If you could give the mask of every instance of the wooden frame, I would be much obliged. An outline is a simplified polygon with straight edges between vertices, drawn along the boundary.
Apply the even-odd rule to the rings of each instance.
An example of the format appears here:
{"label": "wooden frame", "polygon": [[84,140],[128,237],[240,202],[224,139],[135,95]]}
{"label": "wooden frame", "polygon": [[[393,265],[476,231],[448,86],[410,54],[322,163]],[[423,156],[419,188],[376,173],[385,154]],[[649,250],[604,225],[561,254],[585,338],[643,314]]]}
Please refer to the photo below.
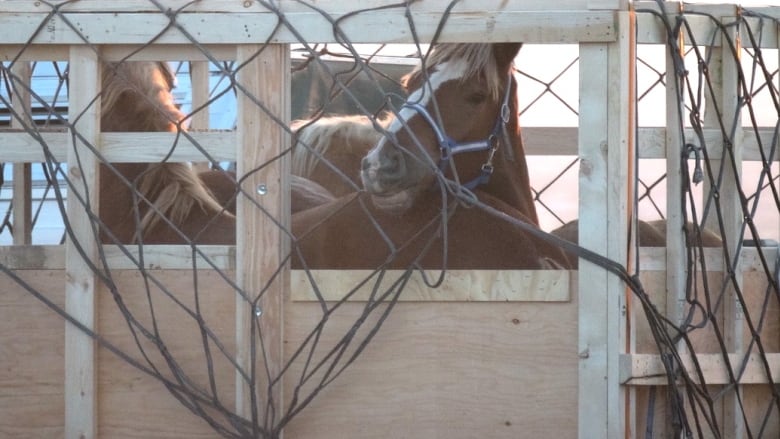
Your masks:
{"label": "wooden frame", "polygon": [[[665,43],[665,37],[648,14],[634,15],[623,1],[565,1],[552,12],[543,1],[522,2],[521,10],[500,1],[486,3],[468,0],[454,9],[440,41],[514,41],[580,44],[580,83],[581,97],[580,128],[525,128],[530,153],[580,155],[585,166],[580,178],[580,221],[593,233],[581,237],[580,244],[626,266],[633,263],[623,238],[630,226],[633,190],[624,183],[633,179],[633,158],[669,158],[672,169],[679,169],[678,139],[691,137],[689,131],[678,132],[679,109],[669,108],[667,128],[639,128],[635,139],[633,65],[635,43]],[[446,310],[441,324],[454,332],[464,312],[486,321],[500,309],[496,301],[505,302],[510,325],[522,326],[524,313],[532,310],[553,319],[552,306],[579,317],[577,328],[555,328],[576,337],[578,412],[576,430],[580,437],[623,437],[636,430],[636,388],[666,384],[654,376],[662,370],[659,355],[638,352],[630,295],[618,278],[582,260],[579,272],[455,272],[439,295],[414,287],[404,299],[401,321],[410,324],[427,311]],[[135,0],[112,6],[116,11],[106,12],[104,3],[86,0],[67,5],[22,52],[21,48],[50,13],[45,5],[19,1],[0,2],[0,59],[69,59],[73,89],[85,92],[72,95],[69,115],[82,137],[112,161],[158,160],[166,154],[173,135],[165,133],[100,133],[98,104],[84,99],[98,94],[99,58],[119,59],[149,41],[169,20],[148,2]],[[239,245],[205,247],[195,266],[236,271],[237,283],[247,291],[265,291],[263,298],[235,296],[236,362],[248,371],[253,314],[262,311],[260,332],[268,349],[271,376],[285,360],[284,342],[302,333],[300,320],[284,323],[287,316],[312,318],[316,304],[301,273],[287,270],[273,277],[286,252],[285,237],[246,201],[239,203]],[[289,114],[289,103],[283,91],[289,89],[289,45],[301,38],[286,29],[271,33],[276,16],[255,3],[217,1],[193,4],[175,20],[184,29],[196,29],[200,19],[216,24],[197,36],[208,54],[191,47],[187,34],[173,28],[134,59],[191,59],[201,63],[192,73],[201,79],[207,56],[239,61],[242,84],[278,114]],[[91,219],[77,203],[71,203],[67,215],[75,230],[65,247],[20,246],[0,249],[0,265],[27,274],[60,270],[67,274],[65,309],[86,328],[96,328],[96,279],[88,264],[73,255],[105,252],[110,268],[133,270],[134,264],[114,246],[99,246],[91,232]],[[239,175],[245,175],[278,153],[287,135],[248,98],[239,102],[241,124],[236,132],[189,132],[171,160],[202,160],[202,154],[187,143],[205,145],[216,160],[239,160]],[[95,340],[70,324],[66,324],[64,351],[64,430],[67,437],[97,437],[100,431]],[[665,271],[665,289],[682,292],[682,265],[681,217],[670,216],[666,249],[643,249],[639,254],[646,272]],[[395,11],[365,14],[346,22],[344,28],[352,40],[363,42],[409,42],[404,13]],[[76,190],[96,207],[96,194],[78,186],[95,187],[95,160],[85,160],[80,141],[70,145],[69,132],[42,133],[58,160],[68,161]],[[284,221],[289,201],[283,194],[288,164],[281,162],[244,180],[247,194],[263,183],[272,190],[256,200]],[[304,30],[303,39],[320,41],[334,41],[332,26],[314,11],[291,2],[280,1],[292,26]],[[191,248],[174,246],[148,246],[144,261],[152,270],[185,270],[194,266]],[[20,132],[0,133],[0,157],[19,163],[42,160],[36,142]],[[448,1],[415,2],[415,27],[423,41],[431,39]],[[741,384],[776,382],[780,363],[777,352],[766,356],[772,372],[767,378],[753,357]],[[709,384],[726,384],[723,359],[714,353],[697,356]],[[243,377],[236,376],[234,401],[237,414],[259,417]],[[366,273],[335,274],[316,272],[331,292],[365,277]],[[380,348],[366,360],[373,367],[404,368],[386,348]],[[737,145],[737,156],[747,161],[757,158],[757,139],[747,133]],[[741,323],[726,317],[734,359],[744,345]],[[743,250],[736,264],[740,271],[756,270],[755,250]],[[733,400],[723,407],[736,434],[744,429]],[[714,28],[708,20],[698,17],[691,20],[700,35],[710,35]],[[723,56],[723,84],[734,78],[736,66]],[[317,3],[335,15],[344,14],[343,2],[327,1]],[[285,384],[265,384],[266,392],[283,401]],[[667,315],[680,319],[679,298],[666,302]],[[706,253],[710,266],[728,264],[716,250]],[[513,368],[482,364],[482,370],[510,374]],[[768,48],[780,44],[779,31],[769,28]],[[669,191],[679,190],[681,175],[670,173]],[[737,96],[724,86],[719,99],[733,103]],[[520,422],[504,420],[505,435],[511,436]],[[741,219],[729,218],[726,229],[736,235]],[[720,133],[711,126],[705,133],[710,144],[719,138]],[[290,426],[295,433],[310,432],[311,427],[301,423]],[[363,384],[373,381],[364,368],[356,374]],[[178,0],[160,1],[175,10],[186,3]],[[655,8],[655,2],[638,2],[633,8]],[[780,18],[779,7],[761,11]],[[449,334],[443,334],[431,343],[447,343]],[[729,17],[728,7],[718,7],[719,16]],[[768,129],[758,134],[765,142],[772,134]],[[435,346],[414,340],[419,350]],[[680,211],[670,196],[669,212]],[[431,368],[421,376],[436,381]],[[733,306],[726,314],[736,317],[739,310]],[[458,353],[468,357],[469,351],[460,345]],[[460,423],[461,434],[474,433]],[[640,30],[634,42],[634,19]],[[723,194],[733,204],[736,194]],[[264,140],[269,142],[266,148],[255,148]],[[516,286],[508,293],[501,284]],[[365,7],[386,3],[372,0]],[[258,252],[269,246],[279,251]],[[518,402],[506,396],[507,406]],[[363,28],[382,30],[365,34]],[[339,301],[338,293],[325,298]],[[686,353],[686,368],[693,359]],[[365,393],[357,401],[371,400]]]}

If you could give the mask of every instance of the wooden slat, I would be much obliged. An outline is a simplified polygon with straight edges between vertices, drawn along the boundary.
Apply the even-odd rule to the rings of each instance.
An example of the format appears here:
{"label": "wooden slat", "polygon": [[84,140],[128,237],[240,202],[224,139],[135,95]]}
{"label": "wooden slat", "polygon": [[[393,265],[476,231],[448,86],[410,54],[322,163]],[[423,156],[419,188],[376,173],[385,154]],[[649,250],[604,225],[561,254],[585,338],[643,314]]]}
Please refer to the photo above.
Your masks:
{"label": "wooden slat", "polygon": [[[683,130],[686,111],[684,101],[678,98],[684,95],[684,79],[674,74],[676,61],[684,55],[683,36],[680,32],[674,57],[667,51],[665,56],[667,76],[665,89],[666,95],[666,133],[664,141],[666,152],[666,208],[667,216],[666,239],[666,261],[667,265],[666,276],[666,287],[667,295],[665,316],[678,326],[685,316],[686,292],[686,270],[687,264],[686,239],[683,235],[683,228],[686,221],[682,192],[688,176],[682,174],[682,152],[687,141],[683,136]],[[685,350],[685,343],[679,343],[676,348]]]}
{"label": "wooden slat", "polygon": [[[152,3],[147,0],[127,0],[108,4],[103,0],[82,0],[64,5],[60,9],[67,12],[109,11],[114,12],[147,12],[158,13],[162,10],[181,10],[186,13],[200,12],[253,13],[269,11],[262,2],[238,2],[231,0],[210,0],[206,2],[193,2],[185,0],[160,0]],[[523,0],[522,10],[535,11],[557,10],[562,11],[582,11],[590,9],[608,9],[627,8],[626,0],[559,0],[552,6],[548,0]],[[361,9],[373,8],[396,4],[391,0],[362,0],[358,5],[340,0],[318,0],[316,6],[329,13],[343,13]],[[512,9],[505,0],[462,0],[456,5],[456,10],[462,12],[477,12],[487,10]],[[47,4],[23,1],[5,1],[0,7],[0,12],[24,12],[43,13],[51,11],[51,7]],[[415,12],[439,12],[450,3],[445,0],[431,0],[413,5]],[[275,2],[284,12],[296,12],[311,11],[311,6],[295,0],[280,0]]]}
{"label": "wooden slat", "polygon": [[[558,302],[570,302],[570,277],[574,272],[562,270],[449,270],[443,284],[435,289],[429,288],[419,273],[415,273],[409,280],[399,300],[414,302],[465,301],[483,302],[498,301]],[[405,272],[401,271],[386,271],[382,280],[377,286],[377,276],[366,270],[316,270],[310,272],[311,280],[305,271],[293,270],[291,282],[291,300],[296,301],[318,301],[312,282],[317,285],[318,292],[325,301],[340,301],[349,291],[356,290],[348,300],[353,301],[367,301],[373,288],[384,292]],[[429,277],[435,277],[436,273],[429,273]]]}
{"label": "wooden slat", "polygon": [[[0,263],[12,270],[61,270],[65,268],[65,260],[64,247],[55,245],[45,246],[0,246]],[[193,267],[191,247],[184,245],[146,245],[143,250],[147,269],[189,269]],[[195,264],[198,269],[208,269],[231,270],[235,268],[235,248],[231,246],[198,246],[199,251],[204,254],[203,258],[199,257]],[[120,270],[138,268],[133,259],[137,260],[139,251],[137,247],[127,247],[127,251],[132,255],[133,260],[126,256],[124,250],[112,245],[103,245],[102,250],[111,269]],[[641,247],[639,254],[643,272],[662,272],[666,270],[666,252],[664,247]],[[740,256],[740,265],[744,271],[763,272],[759,253],[775,254],[777,247],[764,247],[759,249],[750,247],[744,249]],[[508,279],[516,277],[529,279],[538,278],[553,282],[556,276],[535,270],[525,271],[521,270],[508,272],[487,270],[485,274],[476,274],[474,279],[495,277]],[[318,284],[339,285],[341,276],[360,280],[362,275],[344,271],[313,271]],[[712,272],[722,272],[723,263],[722,250],[718,248],[705,248],[702,253],[707,267]],[[304,271],[292,270],[293,284],[305,282]],[[530,298],[535,296],[526,292],[517,292]],[[556,283],[554,289],[562,288],[561,284]],[[293,297],[299,297],[300,292],[295,292]],[[479,273],[479,271],[471,271],[468,273]]]}
{"label": "wooden slat", "polygon": [[[579,133],[580,176],[579,183],[579,228],[590,231],[579,235],[579,245],[601,254],[607,254],[606,199],[607,175],[606,152],[608,144],[607,123],[607,105],[603,97],[608,95],[610,89],[602,68],[608,64],[607,46],[598,44],[580,44],[580,98],[579,127],[589,127]],[[580,438],[607,437],[607,363],[607,304],[606,293],[608,289],[606,271],[584,260],[579,260],[580,277],[589,281],[579,283],[579,302],[578,351],[579,355],[578,432]]]}
{"label": "wooden slat", "polygon": [[[79,194],[89,203],[92,210],[97,212],[97,162],[94,155],[82,141],[97,145],[99,125],[99,100],[93,102],[93,98],[98,95],[100,84],[100,66],[95,51],[85,46],[73,46],[71,50],[69,65],[70,79],[70,96],[69,119],[80,136],[73,136],[74,142],[68,151],[68,176],[71,182],[67,210],[69,225],[72,230],[66,241],[66,312],[87,328],[94,329],[96,304],[95,287],[96,277],[84,258],[95,259],[97,247],[96,237],[86,208],[77,201],[75,194]],[[97,437],[96,360],[95,340],[71,323],[65,324],[65,437],[91,439]]]}
{"label": "wooden slat", "polygon": [[[102,152],[108,161],[117,163],[137,161],[141,157],[149,161],[159,161],[166,157],[176,139],[176,135],[169,133],[126,133],[112,132],[101,134]],[[10,162],[35,162],[45,160],[41,142],[45,142],[55,159],[61,161],[65,160],[68,138],[67,133],[49,132],[40,133],[41,141],[25,133],[1,132],[0,137],[0,155]],[[203,161],[205,156],[195,144],[219,161],[236,161],[236,133],[231,131],[191,131],[185,136],[180,136],[176,147],[168,159],[172,161]],[[527,155],[568,156],[577,155],[578,127],[523,127],[524,144]],[[662,159],[666,157],[665,145],[666,127],[641,127],[639,131],[637,153],[641,159]],[[754,132],[745,132],[741,158],[746,161],[760,161],[759,144]],[[718,129],[710,128],[703,131],[710,159],[721,158],[722,150],[721,135]],[[774,128],[761,128],[758,133],[764,149],[771,144]],[[691,129],[684,129],[685,138],[689,143],[698,146],[700,142]],[[191,142],[187,136],[193,137]]]}
{"label": "wooden slat", "polygon": [[[172,133],[155,132],[131,133],[113,132],[100,134],[101,152],[107,161],[116,163],[146,161],[157,162],[167,158],[170,161],[203,161],[205,156],[201,149],[219,161],[236,161],[236,133],[231,131],[212,131],[210,132],[189,132],[179,135]],[[34,137],[24,132],[2,132],[0,136],[0,156],[11,163],[44,161],[46,157],[42,145],[47,147],[55,160],[66,161],[69,134],[64,132],[43,132]]]}
{"label": "wooden slat", "polygon": [[[635,386],[668,385],[663,361],[660,355],[653,354],[634,354],[630,355],[622,355],[620,359],[620,381],[625,385]],[[742,384],[755,384],[780,383],[780,353],[766,353],[765,355],[757,354],[751,354],[747,359],[746,368],[738,381]],[[724,385],[730,383],[726,361],[723,354],[716,354],[698,353],[695,358],[702,373],[704,382],[708,385]],[[682,356],[682,363],[688,376],[696,383],[701,382],[697,373],[693,355],[688,354]],[[728,354],[729,364],[738,372],[744,358],[736,354]],[[771,374],[768,378],[763,359],[768,363]]]}
{"label": "wooden slat", "polygon": [[[633,32],[628,13],[620,13],[620,35],[616,44],[580,44],[580,121],[579,151],[581,160],[580,170],[579,227],[589,232],[578,235],[580,245],[625,265],[628,261],[627,246],[628,211],[632,194],[630,179],[634,143],[632,139],[634,89],[631,59]],[[580,438],[617,437],[624,435],[627,417],[625,394],[617,379],[617,356],[626,349],[626,306],[625,285],[602,268],[581,259],[579,264],[580,278],[589,280],[579,283],[579,330],[578,334],[579,370],[579,411],[578,434]]]}
{"label": "wooden slat", "polygon": [[[144,45],[113,44],[109,42],[101,46],[101,59],[108,61],[118,61],[122,60],[135,61],[180,61],[184,60],[203,61],[210,59],[223,60],[233,59],[235,52],[235,46],[226,44],[178,45],[164,44]],[[0,61],[7,61],[15,60],[22,61],[68,61],[68,45],[38,45],[4,44],[0,46]]]}
{"label": "wooden slat", "polygon": [[[726,347],[730,353],[741,355],[750,342],[742,307],[737,296],[737,289],[742,290],[743,280],[738,262],[740,257],[736,252],[737,245],[741,241],[742,211],[739,195],[741,176],[741,155],[743,131],[741,127],[741,95],[739,82],[741,50],[737,41],[737,60],[725,44],[725,39],[729,38],[736,41],[737,28],[732,27],[727,30],[724,38],[722,61],[722,93],[720,101],[722,116],[728,135],[733,135],[733,148],[737,170],[732,169],[730,156],[725,151],[721,160],[726,161],[722,176],[722,184],[719,190],[719,208],[723,218],[724,241],[731,253],[730,257],[736,260],[734,283],[726,288],[723,309],[723,335]],[[743,414],[741,397],[736,392],[742,393],[743,389],[738,387],[724,396],[724,426],[727,438],[743,438],[746,430],[745,419]],[[722,20],[728,22],[735,21],[733,17],[727,17]],[[712,169],[719,169],[719,165],[716,161]],[[725,260],[726,265],[731,265],[733,261]]]}
{"label": "wooden slat", "polygon": [[[277,158],[290,141],[285,129],[261,109],[259,102],[284,123],[290,123],[290,68],[289,47],[285,45],[262,46],[258,45],[238,46],[237,54],[238,74],[238,138],[239,158],[237,172],[243,188],[263,209],[257,207],[245,197],[239,197],[237,208],[237,280],[250,301],[238,294],[236,298],[236,325],[237,363],[248,373],[255,371],[254,389],[239,373],[236,378],[236,404],[238,413],[269,429],[280,418],[284,407],[282,397],[282,380],[278,379],[283,362],[282,349],[283,303],[289,284],[289,269],[278,270],[288,253],[289,244],[276,222],[289,229],[289,161]],[[249,403],[253,393],[260,400],[255,408]],[[259,327],[253,334],[253,318]],[[251,353],[256,349],[260,354],[253,359]]]}
{"label": "wooden slat", "polygon": [[[613,11],[523,11],[500,9],[485,9],[462,12],[454,9],[447,18],[447,24],[439,36],[439,42],[458,42],[481,41],[489,42],[522,41],[529,43],[550,43],[607,42],[615,40],[615,19]],[[41,32],[35,34],[46,15],[42,13],[23,12],[0,15],[0,40],[7,44],[26,44],[33,34],[32,44],[83,44],[86,38],[91,44],[144,44],[156,37],[156,43],[171,44],[193,44],[191,38],[175,28],[163,32],[170,24],[169,17],[161,13],[122,12],[62,13],[51,18]],[[309,10],[284,13],[289,25],[276,29],[279,17],[273,12],[203,12],[178,14],[176,22],[201,44],[243,44],[257,42],[283,43],[316,42],[339,42],[332,23],[317,12]],[[340,30],[352,43],[414,43],[414,36],[409,30],[409,19],[404,8],[394,8],[353,15],[340,22]],[[428,43],[434,37],[449,1],[424,2],[433,9],[420,10],[412,5],[416,34],[421,43]],[[343,16],[344,12],[335,12],[332,18],[337,19]],[[78,32],[71,28],[68,22],[78,27]]]}
{"label": "wooden slat", "polygon": [[[13,212],[13,241],[14,245],[32,244],[32,188],[31,167],[30,163],[14,163],[13,168],[13,200],[12,204]],[[11,68],[11,72],[14,78],[11,82],[12,92],[12,106],[14,111],[21,119],[12,116],[10,125],[12,129],[20,128],[32,122],[30,94],[25,87],[30,87],[32,75],[32,69],[30,64],[26,62],[15,62]]]}
{"label": "wooden slat", "polygon": [[189,132],[179,135],[168,133],[102,133],[101,138],[102,146],[101,151],[108,162],[159,162],[166,158],[170,161],[202,161],[206,158],[204,151],[217,161],[236,161],[236,133],[229,131],[213,131],[211,132]]}
{"label": "wooden slat", "polygon": [[[636,149],[635,129],[636,117],[636,79],[635,16],[628,12],[619,12],[618,41],[608,45],[609,62],[607,71],[609,87],[607,114],[608,138],[607,159],[606,214],[604,218],[608,222],[607,249],[609,259],[620,263],[629,270],[633,269],[635,261],[628,251],[629,246],[627,241],[628,231],[635,216],[634,207],[634,188],[636,173],[634,168]],[[607,331],[607,420],[609,437],[623,437],[631,419],[628,395],[619,382],[619,355],[628,351],[630,342],[628,329],[628,309],[632,296],[624,282],[614,275],[608,275],[606,295]]]}

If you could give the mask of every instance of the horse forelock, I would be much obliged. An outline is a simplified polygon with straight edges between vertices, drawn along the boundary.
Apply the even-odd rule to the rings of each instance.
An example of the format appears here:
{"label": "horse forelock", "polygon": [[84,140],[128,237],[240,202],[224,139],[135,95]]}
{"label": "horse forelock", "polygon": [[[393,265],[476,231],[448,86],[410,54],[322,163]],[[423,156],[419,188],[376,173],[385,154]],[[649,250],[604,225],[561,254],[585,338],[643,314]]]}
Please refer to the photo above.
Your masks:
{"label": "horse forelock", "polygon": [[423,72],[423,68],[434,71],[447,62],[462,60],[466,66],[459,81],[466,82],[482,76],[486,82],[487,88],[491,96],[496,100],[501,95],[506,75],[506,71],[499,71],[493,44],[483,43],[442,43],[434,46],[426,58],[424,63],[417,66],[403,81],[408,82],[415,82]]}
{"label": "horse forelock", "polygon": [[181,226],[186,220],[192,209],[198,208],[207,213],[215,214],[224,210],[214,198],[208,189],[197,176],[188,163],[160,163],[150,165],[141,179],[139,184],[138,191],[155,206],[147,210],[141,219],[140,225],[142,233],[147,233],[162,221],[160,214],[165,217],[175,226]]}
{"label": "horse forelock", "polygon": [[[105,131],[154,132],[178,130],[177,125],[185,116],[176,105],[171,90],[174,78],[166,63],[140,61],[133,62],[107,63],[103,65],[101,104],[102,108],[101,129]],[[211,213],[221,212],[222,208],[188,163],[151,163],[141,177],[137,189],[154,207],[147,210],[141,220],[141,233],[147,233],[161,222],[160,213],[178,227],[184,223],[192,209],[198,208]]]}
{"label": "horse forelock", "polygon": [[118,63],[105,63],[103,67],[101,101],[102,109],[101,130],[106,131],[176,131],[176,124],[186,117],[175,104],[171,89],[173,85],[173,75],[165,63],[151,62],[122,62]]}
{"label": "horse forelock", "polygon": [[[310,178],[321,157],[325,157],[332,146],[334,146],[344,153],[364,153],[366,143],[371,146],[379,140],[382,134],[375,129],[372,119],[363,115],[346,115],[342,116],[324,117],[313,121],[299,120],[291,123],[291,128],[296,134],[296,144],[292,152],[292,174]],[[375,122],[381,126],[387,126],[389,120],[385,118],[377,118]]]}

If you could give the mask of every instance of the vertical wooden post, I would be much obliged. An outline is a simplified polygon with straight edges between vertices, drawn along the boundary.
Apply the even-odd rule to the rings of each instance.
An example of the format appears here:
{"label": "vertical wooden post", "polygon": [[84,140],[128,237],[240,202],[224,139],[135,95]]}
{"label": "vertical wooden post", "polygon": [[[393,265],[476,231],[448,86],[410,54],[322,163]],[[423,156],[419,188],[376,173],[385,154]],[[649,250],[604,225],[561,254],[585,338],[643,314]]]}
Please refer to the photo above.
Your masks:
{"label": "vertical wooden post", "polygon": [[[239,295],[236,299],[236,328],[238,364],[248,373],[255,370],[256,387],[252,388],[240,373],[236,378],[236,396],[237,412],[269,430],[283,412],[282,383],[279,377],[283,360],[282,351],[283,305],[289,284],[289,272],[287,268],[276,274],[277,270],[288,252],[289,243],[274,219],[284,226],[289,226],[289,161],[278,158],[281,151],[288,147],[290,140],[284,128],[262,109],[258,102],[286,125],[290,120],[290,62],[288,45],[241,45],[237,49],[238,83],[238,153],[237,171],[246,195],[239,197],[237,207],[237,279],[251,301],[263,294],[255,306]],[[253,343],[258,352],[256,358],[251,358]],[[253,393],[258,399],[258,405],[251,405]],[[253,320],[259,324],[253,334]],[[264,210],[259,209],[252,201],[258,203]]]}
{"label": "vertical wooden post", "polygon": [[[208,102],[209,96],[209,62],[205,61],[192,61],[190,64],[190,73],[192,92],[192,105],[193,111]],[[192,114],[190,129],[205,130],[209,128],[209,116],[208,107],[204,109]],[[199,172],[207,171],[210,167],[208,163],[202,162],[200,163],[194,163],[193,167]]]}
{"label": "vertical wooden post", "polygon": [[[684,223],[683,208],[685,201],[683,197],[682,152],[684,147],[683,126],[685,115],[684,103],[678,98],[684,94],[684,85],[677,76],[676,60],[681,60],[683,55],[683,37],[680,32],[677,46],[674,49],[680,57],[673,56],[668,47],[666,51],[666,134],[665,138],[666,152],[666,182],[667,200],[666,215],[667,219],[666,238],[666,298],[665,315],[676,324],[681,324],[684,315],[686,300],[686,243],[682,232]],[[678,348],[685,349],[684,343],[679,343]]]}
{"label": "vertical wooden post", "polygon": [[[98,94],[100,85],[100,67],[97,54],[93,48],[82,46],[74,46],[70,49],[69,72],[70,77],[69,110],[69,121],[72,131],[78,133],[80,138],[74,136],[68,152],[68,174],[71,184],[68,195],[67,212],[72,234],[66,239],[66,310],[68,314],[88,328],[94,329],[96,304],[95,287],[96,277],[83,257],[95,260],[97,247],[96,236],[86,209],[77,199],[76,193],[89,203],[92,211],[97,213],[98,165],[95,155],[88,149],[87,144],[98,145],[100,100],[92,101]],[[65,334],[65,439],[88,439],[97,437],[96,363],[95,340],[70,323],[66,323]]]}
{"label": "vertical wooden post", "polygon": [[[32,202],[31,165],[27,163],[13,163],[13,244],[18,245],[27,245],[32,244]],[[12,73],[17,79],[12,100],[14,111],[18,113],[23,120],[11,118],[11,128],[22,128],[27,124],[33,124],[31,109],[30,94],[24,87],[31,84],[32,71],[30,63],[18,61],[11,68]],[[21,81],[24,85],[17,83]]]}
{"label": "vertical wooden post", "polygon": [[[684,319],[687,300],[686,295],[686,271],[687,264],[686,241],[682,230],[686,219],[682,213],[686,201],[683,197],[684,177],[682,171],[684,140],[683,128],[686,114],[684,104],[679,98],[684,95],[684,81],[678,77],[676,63],[684,58],[684,35],[679,31],[675,48],[667,47],[665,52],[666,90],[666,133],[665,137],[666,161],[666,216],[667,220],[666,235],[666,260],[665,315],[673,324],[680,325]],[[672,406],[666,404],[666,434],[672,435]],[[675,346],[679,353],[687,352],[685,343],[681,341]],[[666,392],[673,392],[674,388],[665,388]],[[670,50],[676,50],[674,56]]]}
{"label": "vertical wooden post", "polygon": [[[723,156],[722,160],[726,161],[723,170],[723,182],[719,190],[720,207],[723,217],[724,234],[723,238],[729,249],[732,260],[725,260],[724,273],[728,273],[730,265],[735,261],[734,282],[742,290],[742,272],[739,254],[735,251],[742,238],[742,210],[738,191],[741,184],[741,178],[743,133],[741,115],[741,91],[739,81],[741,50],[739,39],[739,28],[731,26],[727,29],[723,39],[722,74],[722,115],[728,136],[733,136],[733,153],[736,164],[736,171],[732,168],[730,155],[724,146]],[[727,349],[740,358],[744,354],[745,342],[745,333],[743,311],[738,299],[734,285],[726,289],[727,294],[724,306],[724,336]],[[724,433],[726,438],[740,438],[745,437],[744,419],[738,396],[732,392],[724,397]],[[726,39],[736,42],[736,57],[732,54]],[[723,21],[729,23],[736,22],[736,17],[724,17]],[[742,393],[742,386],[736,386],[735,391]],[[713,164],[715,170],[719,164]]]}
{"label": "vertical wooden post", "polygon": [[[626,266],[628,262],[627,234],[633,194],[634,118],[634,69],[633,12],[619,11],[618,42],[606,44],[580,44],[580,118],[579,122],[580,186],[580,229],[590,231],[579,235],[580,244]],[[579,387],[578,400],[579,412],[578,433],[580,438],[616,438],[625,436],[627,418],[625,389],[619,385],[619,355],[627,350],[627,304],[626,288],[621,280],[595,265],[580,259],[579,270]]]}
{"label": "vertical wooden post", "polygon": [[[192,106],[193,110],[205,104],[209,98],[209,62],[205,61],[192,61],[190,64],[190,73],[192,88]],[[204,109],[192,115],[192,119],[191,128],[201,130],[209,129],[209,114],[208,109]]]}

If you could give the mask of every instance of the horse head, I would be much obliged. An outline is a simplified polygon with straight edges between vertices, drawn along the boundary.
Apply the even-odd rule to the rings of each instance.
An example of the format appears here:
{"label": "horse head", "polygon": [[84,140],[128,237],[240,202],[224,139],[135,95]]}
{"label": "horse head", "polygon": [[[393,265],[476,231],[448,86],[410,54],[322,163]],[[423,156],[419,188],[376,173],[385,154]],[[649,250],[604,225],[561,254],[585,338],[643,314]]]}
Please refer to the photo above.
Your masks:
{"label": "horse head", "polygon": [[[386,134],[366,156],[361,163],[361,177],[364,187],[372,196],[374,204],[382,210],[401,212],[409,209],[423,192],[434,186],[438,176],[444,176],[471,188],[486,185],[491,178],[500,154],[496,154],[508,132],[519,135],[517,124],[516,86],[513,75],[513,60],[520,48],[521,44],[442,44],[435,47],[424,64],[407,76],[406,81],[409,97],[388,127]],[[530,186],[526,183],[526,191],[530,193]],[[509,204],[518,204],[508,199]]]}

